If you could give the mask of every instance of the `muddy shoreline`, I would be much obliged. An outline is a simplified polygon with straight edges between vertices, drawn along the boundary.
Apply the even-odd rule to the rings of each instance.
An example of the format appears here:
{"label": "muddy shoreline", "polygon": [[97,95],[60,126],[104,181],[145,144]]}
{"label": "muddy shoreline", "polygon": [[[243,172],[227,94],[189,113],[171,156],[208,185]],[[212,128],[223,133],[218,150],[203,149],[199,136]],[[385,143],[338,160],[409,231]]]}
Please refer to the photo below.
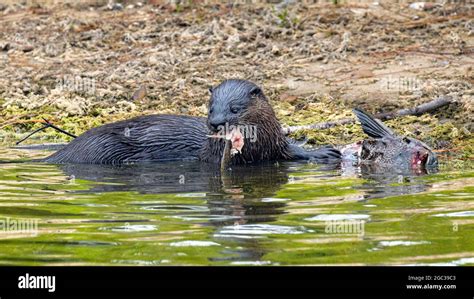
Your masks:
{"label": "muddy shoreline", "polygon": [[[472,135],[474,116],[474,35],[473,6],[466,4],[444,4],[418,10],[403,4],[301,4],[205,5],[197,4],[171,5],[155,1],[151,4],[140,4],[132,1],[117,7],[102,5],[3,5],[0,10],[0,143],[8,147],[28,132],[40,127],[43,117],[76,135],[101,124],[145,114],[168,113],[205,116],[207,112],[208,88],[228,78],[242,78],[251,80],[262,86],[272,103],[281,122],[286,125],[302,125],[352,117],[351,108],[360,107],[372,113],[381,113],[403,108],[410,108],[447,94],[454,99],[454,103],[437,111],[418,117],[405,117],[389,121],[388,125],[398,132],[423,140],[439,151],[453,149],[461,158],[472,159],[474,139]],[[346,125],[325,130],[297,132],[294,137],[308,139],[309,144],[344,144],[360,138],[362,133],[358,125]],[[69,141],[68,137],[49,129],[27,142],[38,143]]]}

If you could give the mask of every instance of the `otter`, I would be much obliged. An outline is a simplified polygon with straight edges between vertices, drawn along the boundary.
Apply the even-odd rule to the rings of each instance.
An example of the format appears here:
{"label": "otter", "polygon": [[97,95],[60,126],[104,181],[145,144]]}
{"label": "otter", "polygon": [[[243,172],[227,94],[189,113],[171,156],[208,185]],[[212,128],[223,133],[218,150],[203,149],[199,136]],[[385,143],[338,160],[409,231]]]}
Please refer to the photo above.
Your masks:
{"label": "otter", "polygon": [[210,96],[208,118],[176,115],[149,115],[103,125],[89,130],[76,138],[65,147],[43,160],[50,163],[113,164],[178,160],[195,160],[215,164],[219,164],[223,158],[224,150],[227,141],[225,137],[229,132],[225,130],[232,127],[233,132],[238,132],[240,146],[230,157],[226,158],[228,165],[237,165],[267,161],[292,160],[313,160],[320,163],[339,163],[341,158],[341,152],[329,145],[313,150],[306,150],[294,144],[282,133],[280,124],[267,98],[260,87],[248,80],[230,79],[224,81],[215,88],[210,88]]}

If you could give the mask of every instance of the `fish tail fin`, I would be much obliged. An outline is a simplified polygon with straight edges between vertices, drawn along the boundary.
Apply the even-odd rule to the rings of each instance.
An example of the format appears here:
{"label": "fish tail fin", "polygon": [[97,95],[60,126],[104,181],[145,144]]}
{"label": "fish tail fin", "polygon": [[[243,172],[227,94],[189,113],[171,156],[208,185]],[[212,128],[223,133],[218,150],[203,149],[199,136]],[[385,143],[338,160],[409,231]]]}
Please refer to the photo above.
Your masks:
{"label": "fish tail fin", "polygon": [[382,138],[384,137],[395,136],[395,133],[389,128],[380,121],[374,118],[368,114],[364,111],[356,107],[353,111],[357,117],[360,122],[362,126],[363,131],[369,136],[375,138]]}

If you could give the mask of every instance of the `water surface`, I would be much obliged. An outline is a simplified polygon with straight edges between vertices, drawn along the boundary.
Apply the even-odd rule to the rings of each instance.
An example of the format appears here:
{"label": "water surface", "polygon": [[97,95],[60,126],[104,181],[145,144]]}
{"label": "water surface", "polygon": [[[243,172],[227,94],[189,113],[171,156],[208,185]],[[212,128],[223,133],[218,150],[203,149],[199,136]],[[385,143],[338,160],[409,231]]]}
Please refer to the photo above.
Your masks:
{"label": "water surface", "polygon": [[[312,164],[291,162],[254,166],[238,167],[223,175],[216,168],[194,162],[126,165],[121,166],[73,165],[56,165],[29,162],[0,164],[0,265],[454,265],[474,265],[474,171],[472,167],[441,160],[440,172],[430,174],[402,174],[392,170],[376,174],[357,169],[343,169]],[[18,160],[44,156],[45,152],[24,151],[0,148],[0,160]],[[37,220],[37,230],[8,229],[7,224],[23,220]],[[349,232],[343,224],[360,225]]]}

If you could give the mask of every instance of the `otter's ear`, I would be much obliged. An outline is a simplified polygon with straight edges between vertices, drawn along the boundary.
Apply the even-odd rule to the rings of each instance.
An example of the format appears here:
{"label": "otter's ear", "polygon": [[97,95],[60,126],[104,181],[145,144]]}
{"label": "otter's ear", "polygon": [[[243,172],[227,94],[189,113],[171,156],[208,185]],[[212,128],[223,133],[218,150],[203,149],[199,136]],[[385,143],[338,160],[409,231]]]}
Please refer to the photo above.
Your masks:
{"label": "otter's ear", "polygon": [[266,98],[263,96],[263,92],[260,87],[255,87],[250,91],[250,95],[253,97],[264,98],[262,99]]}
{"label": "otter's ear", "polygon": [[211,86],[210,85],[209,89],[208,89],[210,94],[214,93],[213,92],[213,87]]}

